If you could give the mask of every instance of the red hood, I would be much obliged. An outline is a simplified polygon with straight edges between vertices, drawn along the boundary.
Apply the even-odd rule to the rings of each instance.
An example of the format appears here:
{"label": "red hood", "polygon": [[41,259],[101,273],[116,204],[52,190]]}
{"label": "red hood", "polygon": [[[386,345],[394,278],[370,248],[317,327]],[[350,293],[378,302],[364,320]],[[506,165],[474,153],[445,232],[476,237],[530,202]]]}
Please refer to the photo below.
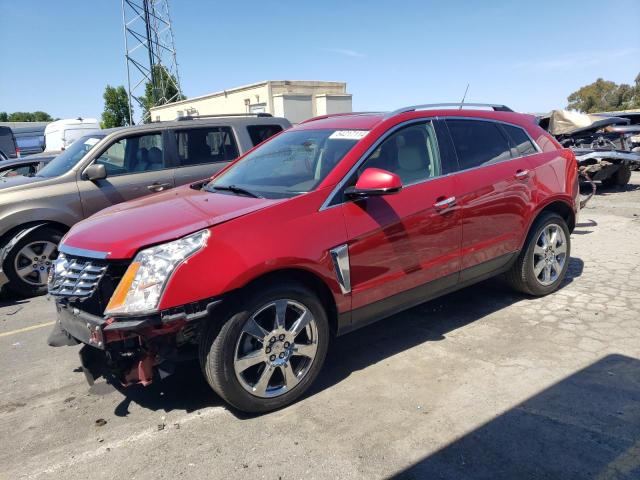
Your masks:
{"label": "red hood", "polygon": [[131,258],[140,248],[172,240],[197,231],[258,210],[282,201],[216,193],[192,189],[186,186],[151,196],[119,204],[105,209],[75,225],[64,238],[62,243],[66,246],[103,252],[108,252],[108,258]]}

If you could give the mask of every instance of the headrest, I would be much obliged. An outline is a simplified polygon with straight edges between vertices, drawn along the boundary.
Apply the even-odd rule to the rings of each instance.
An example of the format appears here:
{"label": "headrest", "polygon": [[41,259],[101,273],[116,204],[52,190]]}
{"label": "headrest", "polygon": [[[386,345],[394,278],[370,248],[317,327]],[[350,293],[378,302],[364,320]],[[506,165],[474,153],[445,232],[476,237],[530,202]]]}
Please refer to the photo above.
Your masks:
{"label": "headrest", "polygon": [[152,147],[149,149],[148,156],[148,161],[151,163],[161,163],[163,162],[162,155],[162,151],[157,147]]}
{"label": "headrest", "polygon": [[400,169],[405,170],[412,171],[416,171],[425,168],[421,153],[419,149],[415,147],[404,147],[398,150],[398,165]]}

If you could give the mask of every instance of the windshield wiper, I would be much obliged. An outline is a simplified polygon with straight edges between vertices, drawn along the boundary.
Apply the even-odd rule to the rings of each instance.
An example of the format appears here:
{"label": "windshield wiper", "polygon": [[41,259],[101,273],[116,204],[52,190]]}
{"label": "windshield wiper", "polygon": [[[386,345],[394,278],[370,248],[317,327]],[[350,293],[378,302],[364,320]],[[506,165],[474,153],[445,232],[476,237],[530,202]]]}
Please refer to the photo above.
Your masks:
{"label": "windshield wiper", "polygon": [[256,193],[239,186],[233,185],[216,185],[209,187],[215,190],[221,190],[230,191],[237,194],[243,194],[255,198],[265,198],[260,195]]}

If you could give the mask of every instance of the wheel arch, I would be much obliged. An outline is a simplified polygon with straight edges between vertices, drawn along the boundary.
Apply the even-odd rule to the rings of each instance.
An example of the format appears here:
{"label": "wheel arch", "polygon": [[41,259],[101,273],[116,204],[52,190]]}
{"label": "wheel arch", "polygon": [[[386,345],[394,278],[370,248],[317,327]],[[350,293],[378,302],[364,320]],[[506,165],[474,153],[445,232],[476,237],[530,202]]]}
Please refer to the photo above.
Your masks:
{"label": "wheel arch", "polygon": [[49,227],[57,230],[64,235],[71,227],[67,225],[56,221],[42,220],[44,221],[34,221],[23,223],[12,228],[0,236],[0,247],[3,248],[10,242],[18,237],[21,238],[26,234],[30,233],[39,229]]}
{"label": "wheel arch", "polygon": [[564,219],[567,224],[570,233],[572,233],[575,227],[576,223],[576,215],[574,209],[566,201],[560,200],[555,200],[548,204],[543,207],[538,213],[534,219],[534,221],[542,214],[545,212],[550,212],[555,213],[559,215]]}
{"label": "wheel arch", "polygon": [[338,309],[332,292],[330,288],[320,276],[308,270],[300,268],[284,268],[267,272],[253,279],[235,292],[238,293],[253,289],[258,288],[262,285],[270,285],[276,282],[284,282],[289,281],[301,283],[316,293],[325,307],[331,331],[335,334],[338,329]]}

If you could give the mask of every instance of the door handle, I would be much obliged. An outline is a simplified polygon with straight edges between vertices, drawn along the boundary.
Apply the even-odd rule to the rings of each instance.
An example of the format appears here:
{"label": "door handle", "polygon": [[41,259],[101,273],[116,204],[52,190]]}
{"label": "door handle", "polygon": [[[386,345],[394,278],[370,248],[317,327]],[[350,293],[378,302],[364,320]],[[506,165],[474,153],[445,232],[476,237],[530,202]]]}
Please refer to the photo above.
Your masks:
{"label": "door handle", "polygon": [[160,183],[156,182],[152,184],[147,186],[147,189],[153,192],[158,192],[171,188],[173,185],[170,183]]}
{"label": "door handle", "polygon": [[436,210],[437,211],[441,212],[456,205],[456,198],[453,196],[438,201],[433,205]]}
{"label": "door handle", "polygon": [[514,175],[515,178],[519,180],[521,180],[525,179],[529,177],[530,171],[527,169],[523,170],[518,170]]}

